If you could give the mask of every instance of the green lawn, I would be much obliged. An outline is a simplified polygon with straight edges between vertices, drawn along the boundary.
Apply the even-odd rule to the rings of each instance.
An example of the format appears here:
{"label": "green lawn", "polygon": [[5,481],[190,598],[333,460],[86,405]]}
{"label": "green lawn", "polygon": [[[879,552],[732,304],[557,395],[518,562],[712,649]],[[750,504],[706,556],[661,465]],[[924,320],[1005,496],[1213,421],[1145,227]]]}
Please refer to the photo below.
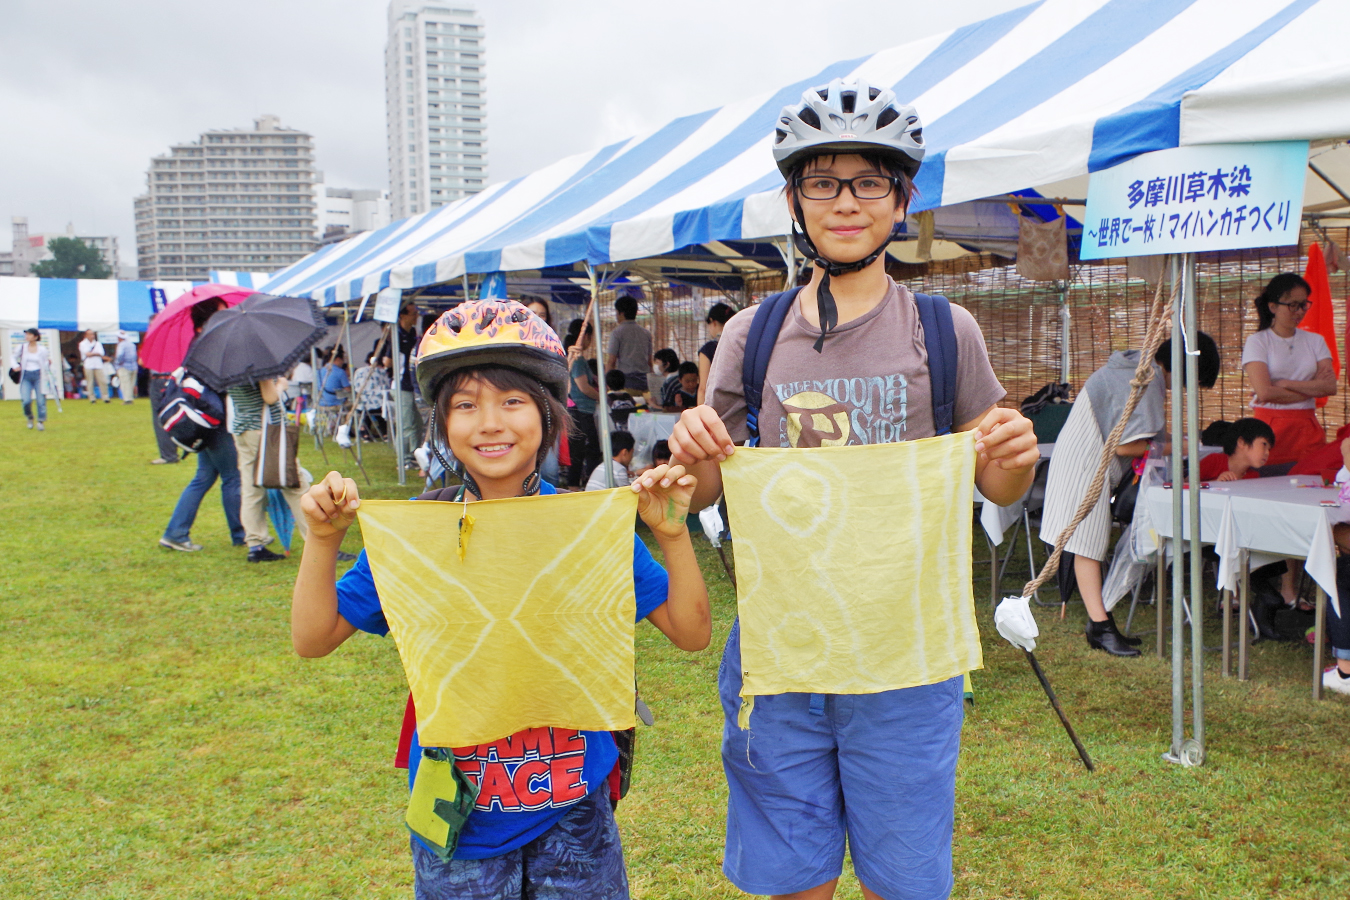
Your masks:
{"label": "green lawn", "polygon": [[[0,898],[410,897],[403,774],[390,766],[406,690],[393,642],[359,635],[326,660],[300,660],[289,648],[289,596],[298,561],[249,566],[229,541],[215,490],[207,497],[192,536],[207,548],[198,554],[170,553],[155,544],[195,463],[156,467],[147,404],[128,406],[68,402],[43,433],[26,431],[17,402],[0,405],[0,628]],[[1350,897],[1350,760],[1346,697],[1311,702],[1309,647],[1257,644],[1249,684],[1221,680],[1213,653],[1208,663],[1208,765],[1186,770],[1160,762],[1170,731],[1169,669],[1154,657],[1122,661],[1086,651],[1080,607],[1063,620],[1039,608],[1044,666],[1099,765],[1096,775],[1083,771],[1024,661],[991,629],[984,567],[976,568],[987,668],[975,675],[977,699],[968,716],[957,791],[956,897]],[[634,896],[642,898],[740,897],[719,872],[725,796],[718,751],[722,721],[715,685],[719,650],[684,655],[646,625],[639,629],[639,678],[658,722],[640,733],[635,787],[619,811]],[[713,600],[716,649],[730,626],[735,604],[716,557],[698,537]],[[417,492],[394,483],[388,457],[369,451],[370,497],[399,498]],[[318,476],[327,469],[308,445],[301,461]],[[846,881],[839,897],[858,897],[856,882]]]}

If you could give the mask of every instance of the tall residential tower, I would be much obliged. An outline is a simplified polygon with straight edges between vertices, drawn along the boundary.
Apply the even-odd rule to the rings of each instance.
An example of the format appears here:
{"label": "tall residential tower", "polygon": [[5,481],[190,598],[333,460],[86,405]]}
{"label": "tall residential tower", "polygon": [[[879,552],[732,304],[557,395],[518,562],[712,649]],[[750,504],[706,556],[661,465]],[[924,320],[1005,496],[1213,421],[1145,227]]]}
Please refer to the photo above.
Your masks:
{"label": "tall residential tower", "polygon": [[487,113],[484,70],[485,58],[485,27],[475,9],[462,3],[436,3],[431,0],[394,0],[389,5],[386,53],[386,106],[391,213],[394,219],[420,214],[482,190],[487,180]]}
{"label": "tall residential tower", "polygon": [[304,257],[317,248],[314,185],[316,175],[311,135],[281,126],[276,116],[261,116],[252,129],[214,130],[203,133],[197,141],[173,146],[168,155],[155,157],[147,174],[147,193],[135,199],[139,277],[148,280],[207,280],[208,270],[274,272]]}

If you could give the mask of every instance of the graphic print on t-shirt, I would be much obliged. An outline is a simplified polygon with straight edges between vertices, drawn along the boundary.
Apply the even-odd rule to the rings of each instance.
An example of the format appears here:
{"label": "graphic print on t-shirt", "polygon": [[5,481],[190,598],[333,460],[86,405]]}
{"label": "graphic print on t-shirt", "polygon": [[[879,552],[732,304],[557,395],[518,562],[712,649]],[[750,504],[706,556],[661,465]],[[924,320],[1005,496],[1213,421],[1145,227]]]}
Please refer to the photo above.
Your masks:
{"label": "graphic print on t-shirt", "polygon": [[529,811],[572,804],[587,796],[590,788],[583,774],[587,739],[585,733],[572,729],[543,727],[530,729],[490,743],[454,750],[456,766],[480,786],[475,808],[486,811],[513,812]]}
{"label": "graphic print on t-shirt", "polygon": [[789,382],[772,386],[785,412],[780,421],[780,446],[807,448],[889,443],[907,439],[907,406],[908,380],[902,372],[889,375]]}

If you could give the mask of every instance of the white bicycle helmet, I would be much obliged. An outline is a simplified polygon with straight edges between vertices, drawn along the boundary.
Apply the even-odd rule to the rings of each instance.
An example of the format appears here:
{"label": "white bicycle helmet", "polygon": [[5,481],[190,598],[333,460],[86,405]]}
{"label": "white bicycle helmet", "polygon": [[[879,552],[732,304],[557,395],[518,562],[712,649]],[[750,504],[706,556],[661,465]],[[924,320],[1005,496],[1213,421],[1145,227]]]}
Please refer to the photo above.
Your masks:
{"label": "white bicycle helmet", "polygon": [[[786,180],[808,158],[829,154],[867,153],[880,155],[897,166],[910,181],[916,176],[925,153],[921,123],[913,106],[899,104],[892,90],[875,87],[860,79],[837,79],[822,87],[806,90],[798,104],[784,107],[775,130],[773,152],[775,162]],[[821,331],[813,349],[822,353],[826,336],[838,325],[838,311],[830,286],[831,277],[861,270],[874,262],[898,234],[898,224],[872,253],[852,263],[839,263],[822,256],[801,226],[804,216],[799,196],[793,191],[795,217],[792,236],[797,249],[825,271],[817,290],[817,308]]]}
{"label": "white bicycle helmet", "polygon": [[912,106],[900,104],[891,89],[875,87],[860,79],[847,80],[836,79],[825,86],[806,90],[798,104],[783,107],[775,133],[774,158],[785,179],[803,158],[828,153],[878,152],[894,160],[911,180],[917,172],[925,154],[920,119]]}

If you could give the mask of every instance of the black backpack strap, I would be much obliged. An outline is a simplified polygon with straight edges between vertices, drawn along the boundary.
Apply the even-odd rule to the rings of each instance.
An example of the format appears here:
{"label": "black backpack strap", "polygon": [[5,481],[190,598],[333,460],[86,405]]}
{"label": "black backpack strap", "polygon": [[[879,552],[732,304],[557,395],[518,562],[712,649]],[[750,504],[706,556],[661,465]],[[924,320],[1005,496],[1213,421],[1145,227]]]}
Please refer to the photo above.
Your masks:
{"label": "black backpack strap", "polygon": [[762,407],[762,392],[769,362],[778,335],[785,319],[801,287],[773,295],[760,303],[752,320],[746,342],[743,357],[743,395],[747,408],[747,426],[750,436],[749,446],[758,446],[760,437],[758,417]]}
{"label": "black backpack strap", "polygon": [[914,293],[923,330],[930,377],[935,435],[947,435],[954,429],[954,406],[956,395],[958,356],[957,340],[949,300],[943,296]]}

